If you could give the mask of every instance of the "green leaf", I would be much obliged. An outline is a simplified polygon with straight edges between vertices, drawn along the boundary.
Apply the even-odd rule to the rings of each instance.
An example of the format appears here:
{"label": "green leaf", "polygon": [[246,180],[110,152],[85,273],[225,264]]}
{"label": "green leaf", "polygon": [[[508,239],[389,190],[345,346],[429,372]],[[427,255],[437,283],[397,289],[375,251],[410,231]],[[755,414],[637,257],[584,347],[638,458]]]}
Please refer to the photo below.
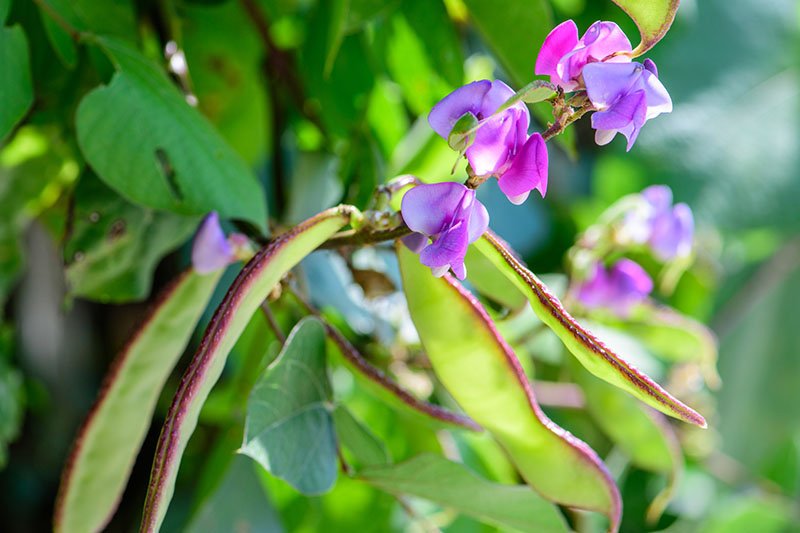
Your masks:
{"label": "green leaf", "polygon": [[33,91],[29,60],[28,43],[23,29],[19,26],[9,27],[0,27],[0,103],[0,140],[3,140],[19,121],[23,118],[33,102]]}
{"label": "green leaf", "polygon": [[116,509],[149,426],[156,403],[165,382],[183,351],[214,290],[221,273],[203,276],[190,271],[182,275],[159,296],[157,305],[111,366],[98,398],[75,441],[61,481],[55,510],[54,527],[57,532],[100,531]]}
{"label": "green leaf", "polygon": [[340,443],[352,453],[360,465],[367,466],[376,466],[385,465],[391,462],[388,450],[382,441],[377,438],[371,431],[358,420],[354,416],[345,406],[340,404],[336,406],[333,414],[336,431]]}
{"label": "green leaf", "polygon": [[222,136],[251,167],[263,163],[268,149],[272,145],[270,124],[273,119],[263,73],[263,51],[262,44],[245,12],[237,2],[224,2],[219,5],[213,6],[181,4],[182,47],[185,53],[188,70],[191,76],[192,89],[199,101],[198,108],[211,122]]}
{"label": "green leaf", "polygon": [[254,468],[252,461],[242,456],[235,456],[231,462],[223,479],[215,491],[203,504],[186,529],[187,533],[200,533],[229,531],[233,527],[236,531],[249,532],[263,532],[276,533],[284,531],[278,514],[271,504]]}
{"label": "green leaf", "polygon": [[565,505],[602,512],[608,516],[613,530],[618,524],[620,513],[619,493],[600,459],[587,445],[570,435],[550,421],[538,406],[529,383],[514,353],[498,333],[485,311],[473,296],[449,275],[442,278],[433,278],[430,269],[420,264],[418,256],[403,247],[398,247],[398,254],[403,282],[411,316],[436,374],[453,397],[469,416],[490,432],[506,451],[526,481],[548,499]]}
{"label": "green leaf", "polygon": [[556,87],[551,83],[541,80],[534,80],[518,91],[495,111],[495,115],[521,101],[532,104],[547,100],[556,95]]}
{"label": "green leaf", "polygon": [[460,86],[464,80],[464,60],[460,41],[442,0],[402,0],[401,5],[401,10],[411,27],[422,43],[434,72],[452,87]]}
{"label": "green leaf", "polygon": [[88,162],[106,183],[127,198],[141,205],[187,215],[201,215],[217,210],[223,218],[243,218],[266,230],[266,205],[263,190],[253,174],[239,157],[200,114],[190,106],[160,69],[127,44],[110,38],[100,38],[96,41],[110,57],[118,70],[109,85],[95,89],[82,100],[78,108],[76,121],[78,142]]}
{"label": "green leaf", "polygon": [[463,152],[471,143],[474,138],[474,130],[478,125],[479,121],[474,114],[467,112],[460,117],[455,123],[447,139],[448,145],[454,150],[458,152]]}
{"label": "green leaf", "polygon": [[17,369],[13,367],[10,361],[12,354],[12,328],[5,326],[0,326],[0,471],[5,467],[7,460],[7,444],[13,441],[18,435],[22,422],[24,411],[25,397],[23,385],[23,376]]}
{"label": "green leaf", "polygon": [[619,355],[607,347],[590,332],[578,323],[563,307],[561,303],[541,281],[520,262],[501,240],[489,231],[475,243],[475,247],[481,252],[526,295],[533,309],[541,321],[557,334],[562,342],[586,369],[596,376],[626,391],[647,404],[668,415],[705,428],[706,422],[702,416],[672,396],[650,378],[637,370]]}
{"label": "green leaf", "polygon": [[243,443],[240,451],[258,462],[265,469],[288,483],[304,494],[315,495],[326,492],[334,485],[337,475],[337,446],[333,428],[332,407],[332,392],[327,373],[325,350],[325,330],[317,318],[306,317],[293,328],[280,354],[255,385],[249,397]]}
{"label": "green leaf", "polygon": [[649,50],[662,39],[669,29],[674,19],[681,0],[611,0],[631,17],[639,29],[641,36],[641,43],[633,50],[633,57],[640,56]]}
{"label": "green leaf", "polygon": [[441,456],[424,453],[398,465],[368,468],[361,471],[358,477],[383,490],[399,495],[406,494],[426,499],[451,508],[463,514],[500,528],[510,528],[516,531],[536,533],[565,532],[569,530],[556,506],[542,498],[528,487],[519,485],[504,485],[488,481],[461,464],[449,461]]}
{"label": "green leaf", "polygon": [[537,51],[546,36],[552,28],[552,14],[548,3],[543,0],[507,0],[500,6],[495,0],[464,0],[473,22],[497,57],[514,84],[521,86],[527,83],[533,78]]}
{"label": "green leaf", "polygon": [[157,531],[160,527],[173,494],[175,482],[182,455],[196,426],[200,411],[212,388],[220,376],[228,355],[253,315],[285,274],[307,255],[350,221],[352,208],[341,206],[322,213],[300,224],[288,232],[275,238],[257,253],[239,274],[212,318],[197,352],[185,373],[171,404],[156,451],[141,526],[141,531]]}
{"label": "green leaf", "polygon": [[164,255],[184,242],[193,232],[200,220],[195,217],[186,217],[139,207],[128,202],[110,189],[91,173],[86,173],[80,180],[74,193],[73,229],[65,245],[66,275],[71,295],[107,302],[116,302],[143,299],[149,294],[154,270]]}

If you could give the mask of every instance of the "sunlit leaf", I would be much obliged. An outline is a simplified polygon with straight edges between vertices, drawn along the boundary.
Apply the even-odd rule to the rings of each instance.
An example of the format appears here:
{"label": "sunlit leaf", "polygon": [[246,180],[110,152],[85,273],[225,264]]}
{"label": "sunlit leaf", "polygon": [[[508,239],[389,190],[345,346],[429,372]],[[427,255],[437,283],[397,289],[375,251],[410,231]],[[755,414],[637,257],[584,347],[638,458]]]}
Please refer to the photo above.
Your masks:
{"label": "sunlit leaf", "polygon": [[279,356],[264,373],[251,392],[248,402],[244,436],[241,452],[257,461],[260,465],[274,475],[283,479],[302,493],[312,495],[324,493],[332,487],[337,477],[337,446],[334,433],[332,411],[332,391],[327,374],[325,350],[325,332],[321,323],[313,317],[307,317],[298,323],[289,335]]}
{"label": "sunlit leaf", "polygon": [[602,512],[610,518],[612,530],[617,527],[620,513],[619,493],[599,458],[588,446],[551,422],[537,404],[530,385],[514,353],[499,335],[485,311],[471,294],[450,276],[435,278],[427,267],[420,264],[418,256],[401,246],[398,250],[403,283],[411,315],[427,354],[439,379],[467,414],[492,434],[506,451],[528,483],[548,499],[565,505]]}
{"label": "sunlit leaf", "polygon": [[90,165],[107,184],[127,198],[142,205],[188,215],[203,215],[213,210],[228,218],[244,218],[262,229],[266,229],[266,203],[263,191],[253,174],[241,159],[198,112],[188,104],[163,72],[128,44],[109,38],[98,38],[98,43],[111,58],[118,70],[109,85],[95,89],[82,99],[76,114],[77,137],[80,147]]}
{"label": "sunlit leaf", "polygon": [[641,42],[633,51],[634,57],[644,54],[662,39],[671,26],[681,0],[611,0],[628,14],[634,21],[639,29],[641,36]]}
{"label": "sunlit leaf", "polygon": [[469,11],[471,19],[497,57],[514,84],[521,86],[527,83],[533,78],[537,52],[545,37],[553,27],[551,9],[545,0],[508,0],[499,5],[495,0],[463,0]]}
{"label": "sunlit leaf", "polygon": [[578,361],[594,375],[626,391],[647,404],[671,416],[702,427],[706,426],[705,418],[675,398],[652,380],[632,366],[619,355],[606,346],[591,333],[583,327],[565,310],[560,302],[536,276],[525,267],[505,245],[502,241],[488,231],[474,246],[483,253],[527,296],[530,303],[540,320],[552,329]]}
{"label": "sunlit leaf", "polygon": [[519,485],[503,485],[485,480],[463,465],[432,454],[417,456],[401,464],[389,466],[367,468],[359,472],[358,477],[384,490],[400,495],[405,494],[427,499],[489,524],[502,528],[510,528],[516,531],[535,533],[568,532],[565,521],[556,507],[538,495],[528,487]]}
{"label": "sunlit leaf", "polygon": [[212,388],[220,376],[228,355],[253,315],[284,275],[308,254],[349,222],[351,211],[345,207],[338,207],[322,213],[298,225],[289,232],[275,238],[254,257],[239,274],[212,318],[199,348],[186,372],[174,397],[161,433],[154,460],[142,522],[142,531],[158,531],[173,495],[175,481],[183,452],[196,426],[199,413]]}
{"label": "sunlit leaf", "polygon": [[185,347],[219,279],[219,274],[201,276],[193,272],[186,272],[159,296],[158,304],[113,363],[106,377],[99,396],[73,445],[72,453],[63,473],[56,506],[54,525],[56,532],[100,531],[113,514],[127,483],[128,477],[150,424],[155,405],[164,384]]}

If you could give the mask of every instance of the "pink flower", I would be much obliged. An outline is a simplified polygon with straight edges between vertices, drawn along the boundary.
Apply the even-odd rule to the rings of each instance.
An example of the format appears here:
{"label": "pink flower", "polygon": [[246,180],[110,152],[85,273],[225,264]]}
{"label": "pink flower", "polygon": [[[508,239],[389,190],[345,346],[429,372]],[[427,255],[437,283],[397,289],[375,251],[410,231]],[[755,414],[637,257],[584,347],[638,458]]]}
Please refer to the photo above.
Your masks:
{"label": "pink flower", "polygon": [[618,63],[626,63],[631,61],[629,54],[632,50],[631,43],[616,23],[599,21],[591,25],[579,40],[578,35],[578,28],[572,20],[567,20],[552,30],[545,40],[538,56],[535,68],[536,75],[549,75],[552,83],[560,86],[567,92],[575,91],[583,86],[582,77],[583,70],[586,65],[597,62]]}
{"label": "pink flower", "polygon": [[575,291],[578,301],[588,309],[604,308],[610,310],[619,316],[626,318],[634,307],[646,301],[653,289],[653,281],[640,265],[628,259],[621,259],[609,268],[604,267],[601,263],[597,263],[587,279],[578,284]]}

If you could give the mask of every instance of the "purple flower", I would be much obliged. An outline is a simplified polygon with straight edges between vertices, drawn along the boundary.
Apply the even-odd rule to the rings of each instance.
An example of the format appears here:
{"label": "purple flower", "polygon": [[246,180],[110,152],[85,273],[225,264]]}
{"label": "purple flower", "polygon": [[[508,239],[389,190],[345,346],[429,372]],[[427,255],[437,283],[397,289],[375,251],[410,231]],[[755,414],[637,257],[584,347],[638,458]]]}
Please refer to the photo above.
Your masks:
{"label": "purple flower", "polygon": [[217,212],[211,212],[203,219],[194,238],[192,250],[192,263],[195,271],[201,274],[206,274],[224,268],[238,259],[242,259],[250,255],[249,240],[243,235],[236,232],[227,239],[220,225],[219,218]]}
{"label": "purple flower", "polygon": [[581,77],[584,67],[588,64],[598,62],[626,63],[631,61],[629,54],[632,50],[630,42],[623,32],[615,23],[598,21],[591,25],[582,37],[578,40],[578,28],[572,20],[567,20],[552,30],[546,38],[538,55],[535,70],[536,75],[549,75],[553,84],[561,86],[566,92],[574,91],[583,86]]}
{"label": "purple flower", "polygon": [[678,257],[685,257],[691,254],[694,230],[694,221],[691,209],[684,203],[672,204],[672,193],[669,187],[661,185],[648,187],[641,193],[650,208],[650,212],[647,221],[649,232],[647,241],[656,257],[663,261],[668,261]]}
{"label": "purple flower", "polygon": [[644,123],[662,113],[672,112],[672,103],[669,95],[659,80],[656,64],[647,58],[643,64],[634,62],[628,63],[594,63],[586,65],[583,71],[583,77],[589,99],[598,111],[592,115],[592,127],[596,129],[595,139],[598,145],[608,144],[620,132],[627,138],[627,150],[631,149]]}
{"label": "purple flower", "polygon": [[589,309],[604,308],[610,310],[619,316],[626,317],[635,306],[646,301],[653,289],[653,281],[640,265],[628,259],[621,259],[609,268],[605,268],[601,263],[597,263],[588,278],[575,287],[575,294],[582,305]]}
{"label": "purple flower", "polygon": [[483,204],[476,199],[475,191],[459,183],[448,182],[442,183],[418,185],[407,192],[402,199],[401,213],[406,224],[415,232],[402,240],[413,251],[420,254],[420,259],[423,264],[431,268],[434,275],[440,277],[451,269],[460,280],[466,279],[466,270],[464,260],[468,245],[478,239],[488,228],[489,215]]}
{"label": "purple flower", "polygon": [[478,176],[497,176],[500,188],[512,203],[519,204],[526,200],[531,190],[536,189],[544,196],[547,188],[548,157],[544,140],[538,132],[529,136],[527,132],[530,121],[528,109],[523,102],[518,102],[495,115],[500,106],[514,95],[514,91],[501,81],[480,80],[461,87],[451,93],[434,106],[428,117],[429,123],[436,133],[447,139],[455,124],[462,115],[470,112],[479,122],[471,143],[464,152],[474,173]]}

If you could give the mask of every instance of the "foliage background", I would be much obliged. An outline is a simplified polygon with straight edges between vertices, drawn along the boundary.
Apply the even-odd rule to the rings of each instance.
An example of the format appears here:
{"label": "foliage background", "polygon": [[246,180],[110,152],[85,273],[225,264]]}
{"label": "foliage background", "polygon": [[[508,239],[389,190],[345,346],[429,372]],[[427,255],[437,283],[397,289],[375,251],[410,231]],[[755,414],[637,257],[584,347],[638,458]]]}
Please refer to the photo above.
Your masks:
{"label": "foliage background", "polygon": [[[650,53],[675,103],[675,111],[648,124],[631,154],[617,141],[609,148],[595,147],[585,120],[552,153],[548,199],[509,209],[491,183],[480,192],[492,215],[492,227],[522,253],[535,272],[558,272],[575,235],[616,199],[651,184],[666,183],[694,209],[700,230],[700,262],[680,284],[671,304],[711,324],[720,339],[719,369],[724,385],[700,411],[715,412],[708,431],[687,436],[688,465],[677,496],[659,527],[679,531],[781,531],[797,518],[800,493],[800,415],[796,392],[800,383],[800,329],[795,326],[800,290],[799,132],[798,7],[791,0],[684,0],[670,34]],[[598,19],[617,21],[632,37],[637,31],[611,2],[576,0],[508,0],[386,1],[264,0],[249,2],[203,0],[73,2],[85,28],[133,39],[151,58],[160,59],[161,43],[174,38],[185,51],[190,78],[181,79],[197,96],[200,110],[266,186],[272,219],[290,224],[340,200],[363,206],[377,183],[407,171],[431,180],[448,179],[453,155],[428,130],[423,117],[439,98],[465,81],[496,75],[518,87],[530,79],[539,43],[556,22],[573,17],[581,29]],[[6,25],[21,24],[27,34],[36,99],[22,126],[6,137],[0,157],[0,287],[5,323],[0,340],[0,440],[12,439],[0,478],[0,515],[8,531],[48,529],[58,478],[70,441],[93,399],[108,364],[146,308],[145,300],[187,263],[187,243],[199,218],[141,207],[119,197],[87,170],[76,140],[75,115],[79,99],[113,74],[110,63],[92,46],[73,47],[41,6],[60,11],[63,2],[14,0]],[[394,499],[342,476],[334,492],[322,498],[303,499],[273,479],[266,481],[275,514],[288,530],[382,530],[405,527],[408,520]],[[247,368],[246,348],[240,346],[189,447],[166,530],[179,530],[212,491],[240,438],[226,420],[227,398]],[[346,288],[329,258],[307,263],[308,277],[316,280],[315,300],[365,345],[379,328],[363,308],[342,301]],[[364,402],[360,414],[399,457],[439,448],[429,435],[385,409]],[[173,373],[123,502],[109,530],[131,530],[138,520],[158,428],[180,372]],[[633,469],[620,480],[626,509],[624,531],[647,529],[643,519],[649,475]],[[256,5],[266,14],[273,49],[265,54],[265,28],[253,23],[246,7]],[[448,531],[484,531],[487,527],[462,517],[449,524]],[[264,508],[266,496],[240,502],[242,507]],[[79,222],[98,210],[102,228]],[[257,342],[258,346],[274,354],[275,342]],[[291,312],[279,317],[291,326]]]}

